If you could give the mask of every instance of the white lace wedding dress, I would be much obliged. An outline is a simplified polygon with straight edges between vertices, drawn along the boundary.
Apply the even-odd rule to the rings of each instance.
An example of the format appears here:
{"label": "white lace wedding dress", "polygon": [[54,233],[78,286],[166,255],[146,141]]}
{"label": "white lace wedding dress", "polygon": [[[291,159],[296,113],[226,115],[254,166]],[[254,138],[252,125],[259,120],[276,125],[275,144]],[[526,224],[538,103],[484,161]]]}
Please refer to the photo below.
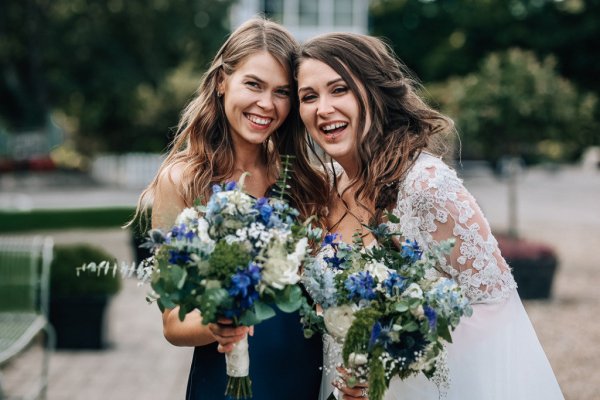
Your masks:
{"label": "white lace wedding dress", "polygon": [[[385,396],[385,400],[436,400],[440,398],[451,400],[551,400],[564,398],[550,365],[517,293],[515,282],[509,267],[501,255],[488,223],[474,199],[465,188],[455,172],[439,159],[424,152],[419,157],[401,185],[394,213],[401,221],[397,224],[391,224],[392,228],[401,231],[404,238],[417,241],[422,248],[426,249],[442,240],[453,237],[457,241],[452,254],[441,261],[444,272],[456,280],[469,298],[473,307],[473,316],[463,319],[452,335],[454,342],[448,345],[449,388],[443,397],[437,387],[422,374],[403,380],[394,377]],[[320,399],[325,400],[333,390],[331,383],[335,378],[335,372],[324,369]],[[336,357],[335,344],[327,337],[324,352],[324,365],[334,364],[330,357]],[[432,270],[431,278],[440,273]]]}

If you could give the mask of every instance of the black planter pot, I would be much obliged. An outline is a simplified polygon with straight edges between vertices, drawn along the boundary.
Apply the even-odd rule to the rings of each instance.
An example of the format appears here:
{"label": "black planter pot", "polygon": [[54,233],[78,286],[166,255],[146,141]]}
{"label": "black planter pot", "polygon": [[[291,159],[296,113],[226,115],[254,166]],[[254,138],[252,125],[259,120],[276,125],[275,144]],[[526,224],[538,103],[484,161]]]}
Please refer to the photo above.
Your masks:
{"label": "black planter pot", "polygon": [[72,297],[64,297],[52,298],[50,302],[50,321],[56,332],[56,349],[102,349],[106,347],[106,325],[105,314],[106,308],[109,303],[110,296],[85,296]]}
{"label": "black planter pot", "polygon": [[537,259],[517,259],[507,260],[512,269],[513,274],[518,286],[518,293],[522,299],[546,299],[550,298],[552,285],[557,265],[557,259],[554,257],[546,257]]}

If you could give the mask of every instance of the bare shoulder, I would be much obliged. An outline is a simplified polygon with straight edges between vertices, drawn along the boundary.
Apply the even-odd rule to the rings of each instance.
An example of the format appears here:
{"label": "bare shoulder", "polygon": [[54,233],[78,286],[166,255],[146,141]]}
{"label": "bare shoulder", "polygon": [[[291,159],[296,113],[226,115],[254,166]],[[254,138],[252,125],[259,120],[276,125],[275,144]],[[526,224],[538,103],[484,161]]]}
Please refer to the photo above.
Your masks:
{"label": "bare shoulder", "polygon": [[185,166],[184,162],[178,162],[164,168],[159,174],[152,209],[152,225],[154,228],[167,229],[172,226],[177,216],[186,206],[185,200],[182,195],[184,182],[183,181]]}

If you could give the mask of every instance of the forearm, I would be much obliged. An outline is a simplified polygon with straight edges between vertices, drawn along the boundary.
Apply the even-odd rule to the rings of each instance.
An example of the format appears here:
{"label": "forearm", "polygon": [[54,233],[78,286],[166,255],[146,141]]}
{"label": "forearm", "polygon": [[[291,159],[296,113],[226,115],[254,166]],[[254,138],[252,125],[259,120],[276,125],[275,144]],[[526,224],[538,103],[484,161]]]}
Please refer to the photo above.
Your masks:
{"label": "forearm", "polygon": [[167,310],[163,313],[163,332],[166,339],[172,344],[176,346],[203,346],[215,342],[215,338],[212,334],[207,325],[202,324],[201,315],[196,311],[191,312],[186,315],[183,321],[180,321],[178,316],[179,308]]}

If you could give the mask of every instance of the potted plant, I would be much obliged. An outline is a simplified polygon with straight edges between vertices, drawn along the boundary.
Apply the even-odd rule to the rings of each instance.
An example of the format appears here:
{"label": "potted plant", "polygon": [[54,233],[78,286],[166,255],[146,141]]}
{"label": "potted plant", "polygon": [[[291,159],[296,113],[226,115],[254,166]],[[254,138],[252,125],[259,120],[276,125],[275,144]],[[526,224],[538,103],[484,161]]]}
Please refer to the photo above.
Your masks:
{"label": "potted plant", "polygon": [[547,245],[507,235],[495,235],[502,254],[512,269],[513,274],[517,283],[519,295],[523,299],[548,299],[551,295],[551,290],[554,277],[558,264],[558,259],[554,250]]}
{"label": "potted plant", "polygon": [[110,299],[121,287],[120,277],[109,274],[98,275],[87,272],[78,275],[77,268],[86,263],[93,262],[110,261],[114,260],[114,256],[99,248],[85,243],[68,245],[56,245],[50,272],[50,321],[56,330],[57,338],[57,348],[68,349],[103,349],[106,345],[106,329],[105,312]]}

